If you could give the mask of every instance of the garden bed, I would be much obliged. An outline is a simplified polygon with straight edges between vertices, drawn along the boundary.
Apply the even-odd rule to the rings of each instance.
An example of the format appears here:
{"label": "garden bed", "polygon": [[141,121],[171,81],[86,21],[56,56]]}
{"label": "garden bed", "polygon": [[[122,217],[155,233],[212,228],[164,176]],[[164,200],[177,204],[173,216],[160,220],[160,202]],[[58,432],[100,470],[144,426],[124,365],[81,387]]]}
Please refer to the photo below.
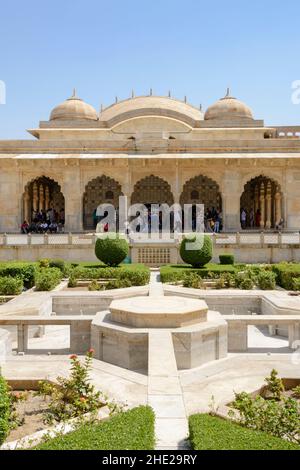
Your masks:
{"label": "garden bed", "polygon": [[192,449],[197,450],[300,450],[300,446],[289,442],[283,439],[267,434],[267,433],[246,428],[229,420],[224,419],[219,417],[206,414],[196,414],[189,417],[189,437]]}

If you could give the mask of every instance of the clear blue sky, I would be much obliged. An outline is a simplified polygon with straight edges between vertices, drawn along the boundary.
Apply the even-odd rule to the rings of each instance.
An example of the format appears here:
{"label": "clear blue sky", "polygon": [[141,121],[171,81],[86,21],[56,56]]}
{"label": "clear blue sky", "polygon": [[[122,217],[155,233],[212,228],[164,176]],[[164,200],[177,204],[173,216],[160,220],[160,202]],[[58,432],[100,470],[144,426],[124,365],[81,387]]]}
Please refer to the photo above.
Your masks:
{"label": "clear blue sky", "polygon": [[116,94],[121,100],[129,96],[132,88],[139,94],[146,94],[151,86],[155,94],[166,94],[170,88],[173,96],[183,99],[185,94],[193,105],[203,104],[204,108],[225,94],[226,87],[230,85],[233,95],[243,100],[252,107],[256,118],[263,118],[267,124],[300,124],[300,107],[291,103],[291,82],[300,78],[300,4],[298,0],[274,1],[209,0],[59,0],[44,1],[31,0],[21,1],[11,0],[1,4],[1,57],[0,80],[5,81],[7,89],[7,104],[0,106],[0,139],[28,138],[25,129],[38,126],[39,120],[47,120],[51,109],[70,95],[75,86],[79,95],[98,109],[101,102],[107,105],[112,103]]}

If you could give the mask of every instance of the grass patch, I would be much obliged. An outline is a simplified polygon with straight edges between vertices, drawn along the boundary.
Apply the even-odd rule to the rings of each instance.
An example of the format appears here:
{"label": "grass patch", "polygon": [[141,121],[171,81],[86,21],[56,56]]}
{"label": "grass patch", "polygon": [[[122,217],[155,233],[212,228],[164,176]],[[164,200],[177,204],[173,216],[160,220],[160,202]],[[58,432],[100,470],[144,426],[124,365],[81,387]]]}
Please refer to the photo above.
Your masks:
{"label": "grass patch", "polygon": [[98,424],[87,424],[68,434],[54,438],[35,447],[36,450],[153,450],[155,445],[154,423],[155,417],[153,410],[147,406],[140,406],[131,410],[117,414],[109,419]]}
{"label": "grass patch", "polygon": [[261,431],[252,430],[241,426],[237,424],[219,417],[213,416],[206,414],[194,414],[189,419],[189,428],[190,440],[192,448],[196,450],[300,450],[300,446]]}
{"label": "grass patch", "polygon": [[237,271],[235,265],[223,265],[210,263],[201,268],[193,268],[192,266],[183,264],[181,265],[166,265],[161,267],[160,270],[161,281],[164,283],[182,281],[186,274],[193,273],[197,273],[200,277],[204,278],[209,276],[209,273],[215,274],[230,273],[236,273]]}

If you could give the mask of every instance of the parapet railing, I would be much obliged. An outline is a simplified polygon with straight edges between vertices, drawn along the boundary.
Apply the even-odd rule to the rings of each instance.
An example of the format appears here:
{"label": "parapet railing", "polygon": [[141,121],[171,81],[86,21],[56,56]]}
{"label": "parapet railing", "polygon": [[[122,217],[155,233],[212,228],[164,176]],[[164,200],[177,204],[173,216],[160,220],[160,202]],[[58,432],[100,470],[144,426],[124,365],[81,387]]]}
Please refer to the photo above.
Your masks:
{"label": "parapet railing", "polygon": [[[300,245],[300,232],[244,232],[209,234],[212,238],[215,246],[222,246],[226,245],[237,246],[253,245],[262,247],[269,246],[294,245]],[[85,246],[93,245],[97,237],[97,234],[73,233],[45,234],[5,234],[0,234],[0,247],[7,246],[17,247],[18,246],[58,245]],[[170,234],[165,233],[163,234],[156,234],[150,237],[148,234],[142,234],[138,240],[131,240],[131,245],[152,244],[171,244],[176,245],[182,239],[182,234]]]}

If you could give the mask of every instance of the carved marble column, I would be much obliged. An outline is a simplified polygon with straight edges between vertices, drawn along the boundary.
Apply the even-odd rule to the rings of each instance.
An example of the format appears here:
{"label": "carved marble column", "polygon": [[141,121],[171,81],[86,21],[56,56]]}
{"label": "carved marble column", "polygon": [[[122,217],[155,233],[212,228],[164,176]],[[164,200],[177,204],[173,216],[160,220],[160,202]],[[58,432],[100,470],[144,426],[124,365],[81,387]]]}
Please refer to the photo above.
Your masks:
{"label": "carved marble column", "polygon": [[264,182],[262,182],[260,188],[260,208],[261,216],[260,227],[263,228],[265,227],[265,189]]}
{"label": "carved marble column", "polygon": [[39,189],[39,211],[42,211],[44,208],[44,189],[42,184],[40,184]]}
{"label": "carved marble column", "polygon": [[49,187],[48,184],[45,188],[45,208],[47,211],[50,207],[50,194]]}
{"label": "carved marble column", "polygon": [[36,212],[38,211],[38,189],[37,184],[35,181],[33,184],[33,211]]}
{"label": "carved marble column", "polygon": [[255,185],[254,194],[254,211],[255,215],[257,211],[258,210],[260,205],[259,202],[259,185],[257,184]]}
{"label": "carved marble column", "polygon": [[275,199],[275,224],[278,225],[282,217],[281,206],[281,194],[279,190],[279,189],[278,185],[276,188]]}
{"label": "carved marble column", "polygon": [[271,215],[272,217],[271,210],[271,205],[272,193],[271,195],[272,190],[271,181],[269,180],[267,184],[266,195],[266,229],[270,229],[271,227]]}
{"label": "carved marble column", "polygon": [[30,221],[30,198],[28,190],[28,187],[25,191],[24,196],[24,211],[23,216],[24,214],[24,220],[28,221],[26,222]]}

